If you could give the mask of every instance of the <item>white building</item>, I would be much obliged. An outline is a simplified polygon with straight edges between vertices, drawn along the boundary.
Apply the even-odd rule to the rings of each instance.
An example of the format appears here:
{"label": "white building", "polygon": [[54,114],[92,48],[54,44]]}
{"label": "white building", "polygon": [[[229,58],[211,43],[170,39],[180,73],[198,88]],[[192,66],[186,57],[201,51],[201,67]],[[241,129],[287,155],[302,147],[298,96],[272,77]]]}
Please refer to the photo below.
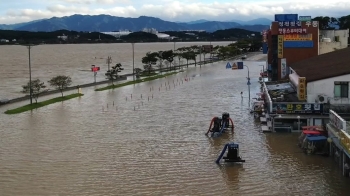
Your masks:
{"label": "white building", "polygon": [[290,80],[293,84],[299,88],[299,77],[305,77],[306,81],[306,99],[308,103],[328,103],[332,105],[343,105],[350,104],[350,93],[349,89],[350,77],[350,48],[345,48],[328,53],[313,57],[290,65],[291,73],[289,76]]}
{"label": "white building", "polygon": [[347,30],[319,30],[320,41],[319,44],[319,55],[324,54],[330,52],[348,47],[349,29],[345,29]]}
{"label": "white building", "polygon": [[111,35],[117,38],[121,38],[119,37],[127,35],[133,32],[127,31],[119,31],[117,32],[101,32],[102,34]]}

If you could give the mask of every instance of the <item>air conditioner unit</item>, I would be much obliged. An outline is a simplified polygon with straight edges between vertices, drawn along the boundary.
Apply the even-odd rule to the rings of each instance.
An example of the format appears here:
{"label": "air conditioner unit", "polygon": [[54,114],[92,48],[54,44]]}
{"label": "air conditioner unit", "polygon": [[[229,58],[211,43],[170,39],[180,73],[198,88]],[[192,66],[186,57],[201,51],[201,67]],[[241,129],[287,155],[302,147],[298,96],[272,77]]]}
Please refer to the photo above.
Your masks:
{"label": "air conditioner unit", "polygon": [[318,95],[315,101],[317,102],[315,103],[326,103],[328,101],[328,97],[325,95]]}

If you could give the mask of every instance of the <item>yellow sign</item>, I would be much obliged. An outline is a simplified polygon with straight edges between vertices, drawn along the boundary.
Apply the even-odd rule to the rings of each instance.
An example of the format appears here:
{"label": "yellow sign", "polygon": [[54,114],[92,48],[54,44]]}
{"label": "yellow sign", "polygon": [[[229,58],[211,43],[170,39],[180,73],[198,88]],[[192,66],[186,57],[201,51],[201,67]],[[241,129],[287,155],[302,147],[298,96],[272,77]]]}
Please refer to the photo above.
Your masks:
{"label": "yellow sign", "polygon": [[341,144],[348,153],[350,153],[350,139],[348,134],[347,134],[342,130],[341,130],[337,133],[339,133],[340,141]]}
{"label": "yellow sign", "polygon": [[285,35],[284,36],[284,41],[312,41],[312,34],[287,34]]}
{"label": "yellow sign", "polygon": [[283,58],[283,35],[278,35],[278,50],[277,48],[278,52],[278,58]]}
{"label": "yellow sign", "polygon": [[304,101],[306,98],[306,78],[304,77],[299,77],[298,93],[298,98],[300,101]]}

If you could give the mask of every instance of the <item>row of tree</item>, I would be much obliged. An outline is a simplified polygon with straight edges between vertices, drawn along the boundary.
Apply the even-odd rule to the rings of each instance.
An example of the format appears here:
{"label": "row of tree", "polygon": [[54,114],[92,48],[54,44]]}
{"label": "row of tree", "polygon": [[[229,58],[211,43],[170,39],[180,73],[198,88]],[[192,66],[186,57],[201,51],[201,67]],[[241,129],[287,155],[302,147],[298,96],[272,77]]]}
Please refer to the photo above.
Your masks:
{"label": "row of tree", "polygon": [[[40,80],[41,79],[37,79],[36,80],[32,80],[32,81],[27,83],[27,84],[22,86],[23,88],[22,92],[27,94],[31,94],[33,99],[35,99],[36,102],[36,104],[40,94],[47,91],[45,83]],[[63,98],[63,91],[71,85],[72,83],[71,77],[62,75],[54,77],[47,82],[53,87],[60,91]]]}
{"label": "row of tree", "polygon": [[324,30],[331,30],[339,28],[340,29],[350,29],[350,15],[346,15],[348,16],[343,16],[338,18],[334,17],[324,16],[318,16],[312,19],[314,21],[318,21],[319,23],[319,29]]}
{"label": "row of tree", "polygon": [[171,50],[154,52],[149,52],[142,58],[142,62],[144,65],[144,70],[150,73],[154,70],[154,66],[157,66],[162,71],[164,64],[170,66],[166,69],[175,69],[175,65],[172,66],[174,59],[177,58],[179,63],[178,66],[180,67],[181,58],[187,60],[187,68],[190,60],[194,61],[195,67],[197,64],[197,55],[203,55],[203,60],[206,61],[206,56],[210,53],[210,60],[214,59],[218,60],[222,60],[230,58],[240,54],[248,52],[259,51],[262,46],[261,40],[253,39],[244,39],[246,40],[241,40],[235,43],[232,43],[226,46],[217,46],[213,47],[210,45],[209,47],[194,45],[189,47],[185,47],[179,48],[175,51]]}

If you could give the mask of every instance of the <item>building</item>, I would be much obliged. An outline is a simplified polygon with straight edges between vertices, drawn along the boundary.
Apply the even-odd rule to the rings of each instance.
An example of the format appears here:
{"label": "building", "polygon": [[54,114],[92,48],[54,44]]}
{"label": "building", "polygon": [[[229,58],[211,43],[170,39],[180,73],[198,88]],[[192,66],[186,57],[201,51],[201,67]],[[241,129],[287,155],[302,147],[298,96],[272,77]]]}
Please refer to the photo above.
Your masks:
{"label": "building", "polygon": [[[330,150],[329,154],[334,160],[337,164],[340,169],[341,167],[342,173],[343,175],[349,177],[349,171],[350,173],[348,166],[350,166],[350,122],[345,119],[346,117],[342,116],[338,114],[332,110],[330,110],[329,117],[329,123],[327,123],[328,141],[330,144]],[[349,117],[346,118],[349,119]]]}
{"label": "building", "polygon": [[[265,32],[266,36],[265,41],[267,41],[268,55],[268,59],[267,61],[270,80],[275,81],[287,78],[288,69],[287,65],[322,54],[345,48],[348,44],[349,30],[319,30],[318,21],[311,21],[311,16],[300,16],[299,19],[297,14],[275,14],[275,22],[272,22],[270,30]],[[264,43],[263,45],[263,52],[264,50]]]}
{"label": "building", "polygon": [[328,115],[330,110],[343,114],[350,114],[350,94],[349,90],[350,74],[350,67],[347,62],[350,62],[350,48],[345,48],[328,53],[316,56],[291,64],[289,70],[288,81],[279,81],[263,83],[263,91],[268,112],[271,117],[272,130],[276,131],[283,130],[291,131],[296,129],[300,130],[300,126],[324,125],[328,119]]}
{"label": "building", "polygon": [[319,50],[319,55],[334,51],[339,49],[343,49],[348,47],[349,29],[345,29],[347,30],[320,30],[319,37],[320,35]]}
{"label": "building", "polygon": [[289,79],[297,86],[299,81],[298,81],[300,77],[305,78],[306,85],[305,100],[309,103],[327,103],[333,105],[342,105],[344,107],[350,103],[349,83],[350,81],[350,68],[349,64],[350,60],[350,48],[345,48],[328,53],[313,57],[290,65],[291,72]]}

